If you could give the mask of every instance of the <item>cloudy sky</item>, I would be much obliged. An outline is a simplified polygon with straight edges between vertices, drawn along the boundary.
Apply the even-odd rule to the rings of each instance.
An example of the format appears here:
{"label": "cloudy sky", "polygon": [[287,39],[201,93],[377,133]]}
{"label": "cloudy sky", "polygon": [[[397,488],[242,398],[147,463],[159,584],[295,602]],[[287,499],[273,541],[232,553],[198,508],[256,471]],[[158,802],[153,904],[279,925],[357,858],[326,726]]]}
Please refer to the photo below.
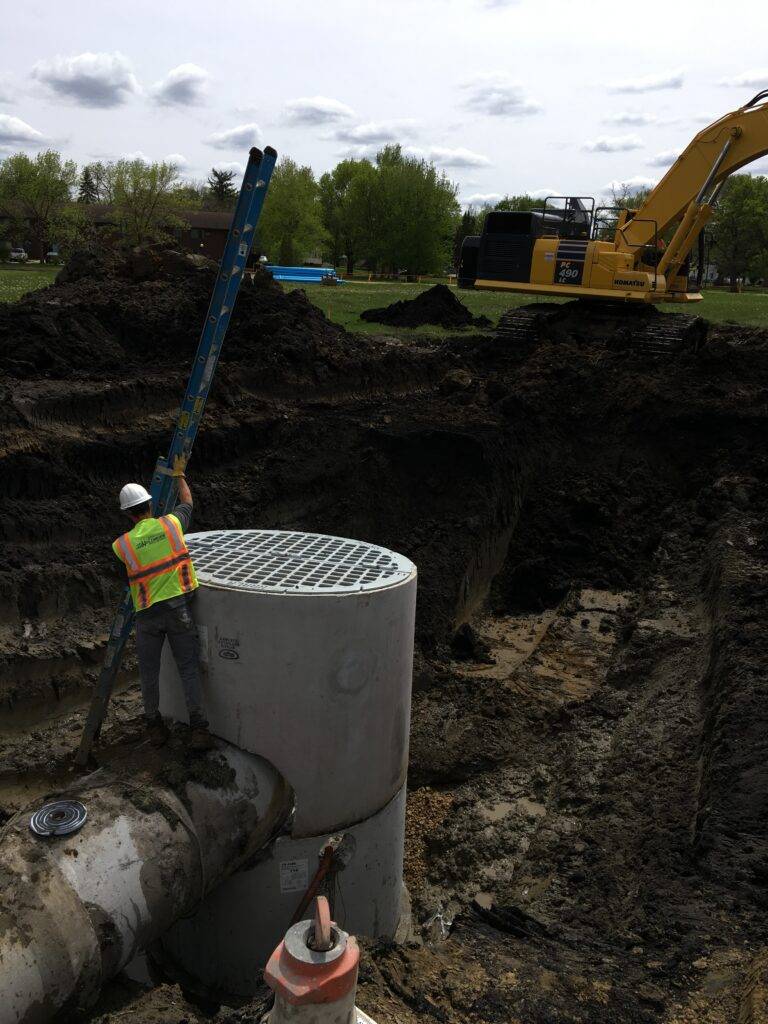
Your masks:
{"label": "cloudy sky", "polygon": [[459,185],[463,202],[493,200],[506,193],[600,194],[613,182],[649,183],[659,178],[679,150],[707,123],[768,87],[765,0],[733,0],[728,10],[710,0],[679,4],[652,0],[630,9],[602,0],[381,0],[242,0],[230,5],[203,0],[68,0],[58,5],[46,0],[4,1],[0,52],[0,155],[54,146],[80,162],[132,155],[176,160],[186,177],[204,177],[212,165],[240,167],[251,144],[267,144],[322,173],[347,154],[373,154],[385,142],[397,142],[436,161]]}

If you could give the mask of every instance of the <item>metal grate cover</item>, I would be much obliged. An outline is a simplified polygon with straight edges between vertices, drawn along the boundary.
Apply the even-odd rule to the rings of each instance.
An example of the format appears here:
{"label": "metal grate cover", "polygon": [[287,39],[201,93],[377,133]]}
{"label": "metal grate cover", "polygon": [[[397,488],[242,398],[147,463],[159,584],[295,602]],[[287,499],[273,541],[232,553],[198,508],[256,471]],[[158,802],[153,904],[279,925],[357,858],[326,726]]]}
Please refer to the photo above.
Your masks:
{"label": "metal grate cover", "polygon": [[231,588],[263,592],[315,594],[320,593],[336,594],[380,589],[394,585],[408,578],[414,570],[413,564],[403,556],[378,546],[359,541],[318,534],[260,530],[224,530],[190,534],[186,537],[199,582]]}

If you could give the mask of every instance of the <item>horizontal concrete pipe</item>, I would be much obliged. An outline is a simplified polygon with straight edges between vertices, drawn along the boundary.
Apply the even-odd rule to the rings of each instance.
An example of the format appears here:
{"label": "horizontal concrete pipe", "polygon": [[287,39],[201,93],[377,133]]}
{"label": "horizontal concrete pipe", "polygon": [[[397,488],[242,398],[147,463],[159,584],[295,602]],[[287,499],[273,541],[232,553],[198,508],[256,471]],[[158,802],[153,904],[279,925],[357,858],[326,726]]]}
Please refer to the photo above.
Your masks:
{"label": "horizontal concrete pipe", "polygon": [[[290,817],[294,794],[269,762],[223,743],[198,764],[194,778],[208,780],[175,783],[174,789],[157,782],[131,783],[100,772],[61,795],[73,808],[82,803],[88,818],[79,830],[64,836],[36,836],[32,811],[21,813],[6,826],[0,838],[0,994],[0,1024],[42,1024],[76,1015],[95,1002],[105,981],[121,970],[139,951],[160,937],[173,923],[194,911],[210,891],[264,846]],[[62,810],[49,814],[44,826],[64,819]]]}

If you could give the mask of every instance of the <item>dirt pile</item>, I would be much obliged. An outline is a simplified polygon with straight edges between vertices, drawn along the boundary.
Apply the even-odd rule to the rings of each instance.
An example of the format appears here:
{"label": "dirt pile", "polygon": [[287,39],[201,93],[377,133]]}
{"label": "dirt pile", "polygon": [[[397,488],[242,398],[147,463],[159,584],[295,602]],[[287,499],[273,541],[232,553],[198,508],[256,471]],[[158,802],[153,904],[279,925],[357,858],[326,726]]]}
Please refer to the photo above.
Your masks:
{"label": "dirt pile", "polygon": [[471,313],[450,288],[442,284],[438,284],[409,300],[397,301],[386,307],[369,309],[361,313],[362,320],[403,328],[413,328],[425,325],[431,325],[457,329],[469,326],[483,327],[490,326],[491,322],[486,316],[473,317]]}
{"label": "dirt pile", "polygon": [[[408,869],[421,946],[367,948],[359,1005],[380,1020],[552,1024],[728,1024],[748,1020],[765,975],[768,841],[764,736],[768,727],[768,532],[768,347],[765,332],[718,329],[701,352],[660,356],[568,337],[515,345],[494,335],[438,341],[348,336],[330,325],[300,295],[278,296],[268,283],[245,288],[190,468],[197,529],[244,527],[303,529],[353,536],[401,550],[419,565],[418,639],[411,745]],[[123,525],[112,503],[126,478],[145,479],[169,434],[206,302],[200,267],[138,280],[120,270],[106,283],[84,275],[2,312],[0,351],[15,359],[1,447],[0,588],[0,817],[56,783],[80,733],[83,689],[96,668],[120,579],[107,545]],[[87,315],[89,292],[101,297],[97,321],[119,348],[118,363],[76,371],[24,369],[24,340],[32,316],[51,317],[63,333],[45,352],[80,344],[68,325]],[[161,988],[148,997],[130,995],[131,1021],[170,1021],[188,1007]],[[126,744],[137,732],[136,689],[118,695],[106,727],[106,744]],[[133,335],[129,310],[155,323],[152,344]],[[200,1019],[248,1019],[248,1010],[209,1010]]]}
{"label": "dirt pile", "polygon": [[[149,372],[167,364],[187,370],[194,354],[216,276],[216,266],[210,260],[166,250],[144,249],[125,254],[84,252],[71,260],[52,287],[33,292],[16,304],[0,306],[0,370],[12,377],[80,378],[106,371],[121,373]],[[273,376],[290,368],[295,373],[322,372],[324,363],[336,363],[355,348],[346,332],[328,322],[299,290],[288,294],[265,273],[257,273],[244,279],[227,338],[227,358]]]}

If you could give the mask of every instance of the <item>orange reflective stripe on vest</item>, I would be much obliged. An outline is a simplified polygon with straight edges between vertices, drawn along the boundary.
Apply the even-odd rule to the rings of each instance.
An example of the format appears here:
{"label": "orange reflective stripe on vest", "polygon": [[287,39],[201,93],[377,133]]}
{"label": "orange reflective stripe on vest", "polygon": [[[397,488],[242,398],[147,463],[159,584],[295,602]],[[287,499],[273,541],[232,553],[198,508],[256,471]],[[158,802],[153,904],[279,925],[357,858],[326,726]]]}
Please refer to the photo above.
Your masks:
{"label": "orange reflective stripe on vest", "polygon": [[116,542],[120,547],[122,554],[122,559],[128,567],[129,572],[139,570],[139,563],[130,541],[130,536],[124,533]]}
{"label": "orange reflective stripe on vest", "polygon": [[141,520],[131,531],[118,538],[113,544],[114,553],[125,564],[134,605],[137,611],[143,610],[158,602],[193,591],[198,585],[194,569],[179,521],[173,514],[156,519]]}
{"label": "orange reflective stripe on vest", "polygon": [[171,546],[172,550],[176,553],[187,550],[182,534],[173,519],[169,516],[164,516],[158,520],[162,525]]}

